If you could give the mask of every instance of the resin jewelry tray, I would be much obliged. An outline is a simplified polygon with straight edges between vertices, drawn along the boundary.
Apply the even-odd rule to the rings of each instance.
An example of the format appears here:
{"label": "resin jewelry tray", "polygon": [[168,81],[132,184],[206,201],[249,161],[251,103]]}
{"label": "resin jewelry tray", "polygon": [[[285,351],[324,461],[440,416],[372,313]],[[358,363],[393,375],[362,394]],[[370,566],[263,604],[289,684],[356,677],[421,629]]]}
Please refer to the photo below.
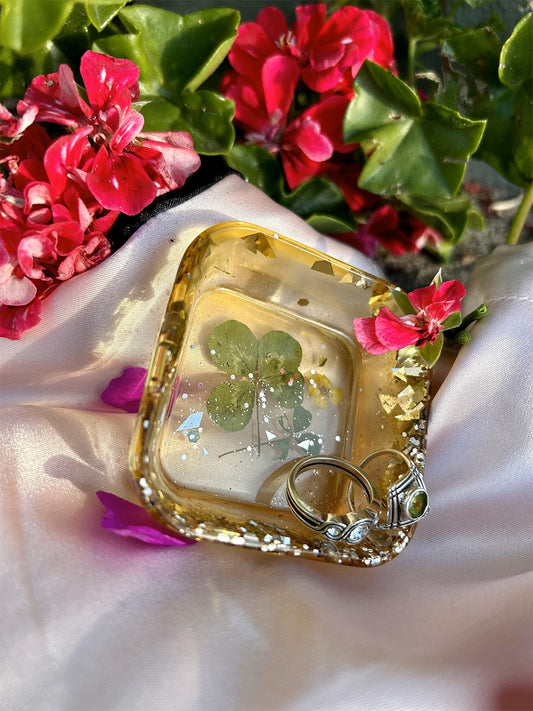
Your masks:
{"label": "resin jewelry tray", "polygon": [[[184,536],[279,553],[368,567],[388,561],[404,549],[416,527],[374,531],[358,545],[329,541],[306,527],[290,512],[285,495],[287,475],[296,458],[318,454],[338,456],[356,465],[375,449],[392,448],[405,452],[423,472],[429,383],[429,372],[413,348],[377,356],[365,353],[354,338],[352,318],[370,315],[384,305],[395,310],[391,284],[270,230],[246,223],[235,222],[218,224],[199,235],[186,250],[177,273],[146,382],[130,452],[130,467],[143,504],[157,519]],[[348,481],[339,476],[320,480],[315,471],[304,484],[307,498],[320,510],[341,512],[346,508]],[[399,475],[392,464],[384,469],[370,468],[364,472],[381,496]]]}

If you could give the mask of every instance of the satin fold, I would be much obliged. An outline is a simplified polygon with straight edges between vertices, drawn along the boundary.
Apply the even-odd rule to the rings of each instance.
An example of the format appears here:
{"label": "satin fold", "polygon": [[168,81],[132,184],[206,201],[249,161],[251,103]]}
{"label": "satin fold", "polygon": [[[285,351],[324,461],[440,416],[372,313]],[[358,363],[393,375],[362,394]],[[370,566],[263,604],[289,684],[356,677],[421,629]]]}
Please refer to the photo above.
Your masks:
{"label": "satin fold", "polygon": [[135,416],[104,405],[99,395],[126,366],[147,367],[183,249],[204,229],[225,220],[243,220],[262,225],[376,274],[377,268],[363,255],[320,234],[234,174],[146,222],[113,256],[91,271],[64,284],[44,304],[41,323],[18,342],[0,341],[1,600],[0,695],[2,709],[41,711],[302,711],[320,707],[332,711],[504,711],[514,699],[525,705],[532,698],[533,564],[531,512],[533,508],[533,279],[533,244],[499,249],[476,268],[467,287],[467,311],[485,300],[491,314],[474,327],[471,342],[463,348],[434,399],[430,417],[426,477],[432,509],[403,554],[377,569],[360,569],[283,557],[207,543],[169,550],[114,536],[100,527],[103,510],[94,492],[101,489],[135,501],[126,458]]}

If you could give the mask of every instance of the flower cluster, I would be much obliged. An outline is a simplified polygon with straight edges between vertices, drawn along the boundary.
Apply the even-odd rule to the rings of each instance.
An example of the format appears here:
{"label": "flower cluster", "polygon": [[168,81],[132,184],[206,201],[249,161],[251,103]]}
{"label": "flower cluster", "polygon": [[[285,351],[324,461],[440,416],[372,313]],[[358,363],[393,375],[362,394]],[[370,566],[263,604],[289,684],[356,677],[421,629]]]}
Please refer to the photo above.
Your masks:
{"label": "flower cluster", "polygon": [[17,107],[17,117],[0,104],[0,320],[0,336],[16,339],[38,322],[42,300],[59,284],[101,262],[112,251],[106,236],[120,212],[136,215],[158,195],[182,186],[188,175],[199,167],[200,161],[189,134],[181,132],[142,133],[143,116],[132,106],[139,95],[138,81],[139,70],[134,62],[88,51],[82,56],[80,70],[85,89],[77,87],[71,68],[62,64],[57,73],[35,77]]}
{"label": "flower cluster", "polygon": [[[353,82],[365,58],[395,72],[394,48],[391,32],[386,20],[374,11],[345,6],[327,17],[325,3],[296,6],[294,23],[290,29],[281,10],[268,6],[260,11],[255,22],[243,23],[228,56],[232,69],[222,78],[221,91],[235,102],[235,124],[241,131],[241,143],[261,146],[279,159],[288,188],[293,190],[312,177],[328,178],[340,188],[350,209],[355,213],[379,206],[379,197],[356,187],[361,166],[356,153],[357,145],[343,143],[343,119],[350,100],[354,97]],[[363,251],[373,257],[378,242],[391,249],[391,230],[373,229],[373,222],[356,232],[343,236]],[[416,223],[402,239],[393,238],[392,252],[419,251],[427,241],[437,242],[442,238],[434,231],[426,233],[424,224]],[[386,219],[400,221],[400,214],[388,205]]]}
{"label": "flower cluster", "polygon": [[398,350],[408,346],[423,347],[436,342],[451,317],[461,311],[461,301],[465,295],[465,288],[461,282],[454,280],[440,283],[436,281],[425,287],[417,289],[407,294],[408,313],[399,317],[386,307],[382,307],[375,317],[357,318],[353,321],[355,335],[364,350],[372,354],[380,354],[393,350]]}

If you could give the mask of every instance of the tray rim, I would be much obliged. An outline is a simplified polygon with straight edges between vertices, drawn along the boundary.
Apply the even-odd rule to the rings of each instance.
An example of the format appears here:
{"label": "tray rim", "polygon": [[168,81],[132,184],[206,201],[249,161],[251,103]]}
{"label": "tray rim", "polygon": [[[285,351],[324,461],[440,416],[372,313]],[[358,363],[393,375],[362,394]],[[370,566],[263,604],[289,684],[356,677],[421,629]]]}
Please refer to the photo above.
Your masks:
{"label": "tray rim", "polygon": [[[225,526],[223,517],[216,518],[219,528],[200,524],[193,526],[187,524],[187,519],[167,500],[160,484],[166,477],[164,470],[157,466],[159,456],[151,456],[160,436],[170,403],[170,394],[165,392],[165,385],[154,395],[158,408],[152,406],[153,393],[149,392],[149,384],[147,379],[129,451],[129,467],[138,495],[148,512],[159,521],[184,537],[245,547],[275,554],[285,554],[361,567],[372,567],[392,559],[404,549],[411,539],[416,529],[416,524],[405,530],[395,529],[398,539],[392,549],[382,556],[355,556],[351,553],[359,548],[365,549],[364,541],[358,546],[350,546],[348,552],[323,539],[318,541],[312,531],[308,531],[309,537],[307,543],[295,543],[280,529],[277,533],[271,524],[266,525],[269,532],[265,534],[260,523],[253,521],[256,525],[255,533],[233,525],[233,530]],[[233,229],[251,230],[250,234],[262,233],[273,239],[279,239],[315,261],[325,260],[341,269],[357,274],[376,283],[380,283],[388,289],[402,290],[383,278],[372,274],[271,229],[245,221],[225,221],[204,229],[187,246],[180,261],[170,294],[164,318],[153,350],[149,373],[153,372],[169,307],[174,301],[175,291],[190,255],[197,254],[202,243]],[[146,422],[150,421],[150,410],[157,409],[157,432],[150,437]],[[428,420],[429,394],[424,405],[424,422]],[[429,392],[430,369],[426,367],[426,385]],[[155,464],[155,475],[149,465]],[[236,238],[229,235],[228,240]]]}

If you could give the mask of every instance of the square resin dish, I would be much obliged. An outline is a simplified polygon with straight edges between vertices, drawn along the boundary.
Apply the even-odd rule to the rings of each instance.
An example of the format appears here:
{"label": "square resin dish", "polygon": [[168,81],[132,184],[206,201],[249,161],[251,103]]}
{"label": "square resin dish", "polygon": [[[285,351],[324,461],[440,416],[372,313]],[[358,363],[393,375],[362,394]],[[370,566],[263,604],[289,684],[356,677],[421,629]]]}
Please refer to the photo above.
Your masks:
{"label": "square resin dish", "polygon": [[[357,545],[327,540],[300,522],[289,509],[285,493],[287,475],[295,460],[310,455],[334,455],[356,465],[374,450],[396,448],[409,456],[423,473],[429,380],[429,371],[413,348],[378,356],[366,354],[354,339],[352,321],[356,316],[369,316],[383,305],[396,310],[391,284],[265,228],[239,222],[218,224],[199,235],[185,252],[177,274],[150,367],[130,451],[130,467],[144,505],[159,520],[182,535],[256,549],[360,566],[372,566],[388,561],[404,549],[416,527],[374,531]],[[304,483],[309,501],[320,511],[346,512],[349,481],[339,475],[325,479],[314,472]],[[364,473],[381,495],[399,476],[392,461],[386,468],[369,467]]]}

